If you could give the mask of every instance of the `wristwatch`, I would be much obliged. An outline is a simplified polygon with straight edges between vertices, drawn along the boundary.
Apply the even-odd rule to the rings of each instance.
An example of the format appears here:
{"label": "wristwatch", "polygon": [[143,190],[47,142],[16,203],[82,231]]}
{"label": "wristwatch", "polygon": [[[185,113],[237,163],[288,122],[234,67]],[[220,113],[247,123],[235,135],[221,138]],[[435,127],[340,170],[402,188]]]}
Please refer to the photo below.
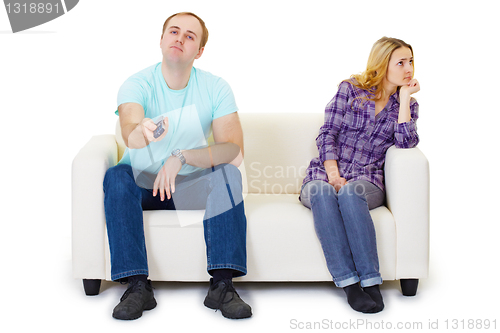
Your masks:
{"label": "wristwatch", "polygon": [[185,158],[182,154],[180,150],[181,149],[174,149],[171,154],[171,156],[175,156],[175,157],[179,158],[179,161],[180,159],[182,165],[184,165],[186,163],[186,159]]}

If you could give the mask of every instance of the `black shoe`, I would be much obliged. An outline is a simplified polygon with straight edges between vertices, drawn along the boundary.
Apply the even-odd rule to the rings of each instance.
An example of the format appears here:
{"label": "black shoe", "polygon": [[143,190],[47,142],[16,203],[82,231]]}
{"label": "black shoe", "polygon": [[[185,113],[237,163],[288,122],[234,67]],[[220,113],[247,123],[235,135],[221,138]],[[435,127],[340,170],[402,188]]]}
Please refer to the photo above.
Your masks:
{"label": "black shoe", "polygon": [[204,301],[204,305],[212,309],[220,309],[224,317],[232,319],[238,319],[247,318],[252,316],[251,307],[243,301],[235,290],[231,280],[222,280],[214,284],[212,279],[210,279],[210,286],[206,297]]}
{"label": "black shoe", "polygon": [[120,303],[113,309],[113,317],[117,319],[128,320],[132,320],[141,317],[144,310],[150,310],[156,307],[157,304],[153,294],[153,290],[151,285],[151,281],[148,280],[147,283],[140,281],[131,282],[128,288],[120,299]]}

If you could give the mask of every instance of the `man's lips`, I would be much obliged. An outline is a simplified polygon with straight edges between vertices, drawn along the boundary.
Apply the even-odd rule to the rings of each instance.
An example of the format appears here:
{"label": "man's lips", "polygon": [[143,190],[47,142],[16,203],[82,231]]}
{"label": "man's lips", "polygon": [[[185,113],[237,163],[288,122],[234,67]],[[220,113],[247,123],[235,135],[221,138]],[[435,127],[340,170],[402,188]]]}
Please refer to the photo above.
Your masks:
{"label": "man's lips", "polygon": [[171,46],[171,48],[174,48],[180,50],[182,52],[184,51],[180,48],[176,46]]}

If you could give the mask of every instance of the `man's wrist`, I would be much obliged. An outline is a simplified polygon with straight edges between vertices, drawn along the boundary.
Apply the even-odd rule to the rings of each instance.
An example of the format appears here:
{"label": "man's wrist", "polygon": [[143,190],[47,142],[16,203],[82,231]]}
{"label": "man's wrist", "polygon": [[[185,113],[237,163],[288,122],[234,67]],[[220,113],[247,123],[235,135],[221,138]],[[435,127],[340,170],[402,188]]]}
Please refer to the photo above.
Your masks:
{"label": "man's wrist", "polygon": [[174,149],[171,154],[171,156],[173,156],[179,159],[182,165],[186,164],[186,159],[183,154],[181,150],[179,149]]}

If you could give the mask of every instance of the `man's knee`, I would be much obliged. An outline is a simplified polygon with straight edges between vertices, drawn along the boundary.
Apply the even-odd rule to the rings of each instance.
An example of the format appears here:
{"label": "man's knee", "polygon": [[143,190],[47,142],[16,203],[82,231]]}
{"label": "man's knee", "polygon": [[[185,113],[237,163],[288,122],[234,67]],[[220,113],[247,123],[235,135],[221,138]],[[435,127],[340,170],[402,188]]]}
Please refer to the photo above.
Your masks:
{"label": "man's knee", "polygon": [[103,185],[105,191],[111,188],[125,188],[131,186],[136,186],[134,179],[133,172],[131,166],[124,164],[120,164],[115,166],[108,169],[105,175]]}
{"label": "man's knee", "polygon": [[230,184],[235,183],[241,183],[242,179],[241,173],[239,169],[235,166],[231,164],[224,164],[224,165],[223,169],[225,173],[227,178],[227,182]]}

